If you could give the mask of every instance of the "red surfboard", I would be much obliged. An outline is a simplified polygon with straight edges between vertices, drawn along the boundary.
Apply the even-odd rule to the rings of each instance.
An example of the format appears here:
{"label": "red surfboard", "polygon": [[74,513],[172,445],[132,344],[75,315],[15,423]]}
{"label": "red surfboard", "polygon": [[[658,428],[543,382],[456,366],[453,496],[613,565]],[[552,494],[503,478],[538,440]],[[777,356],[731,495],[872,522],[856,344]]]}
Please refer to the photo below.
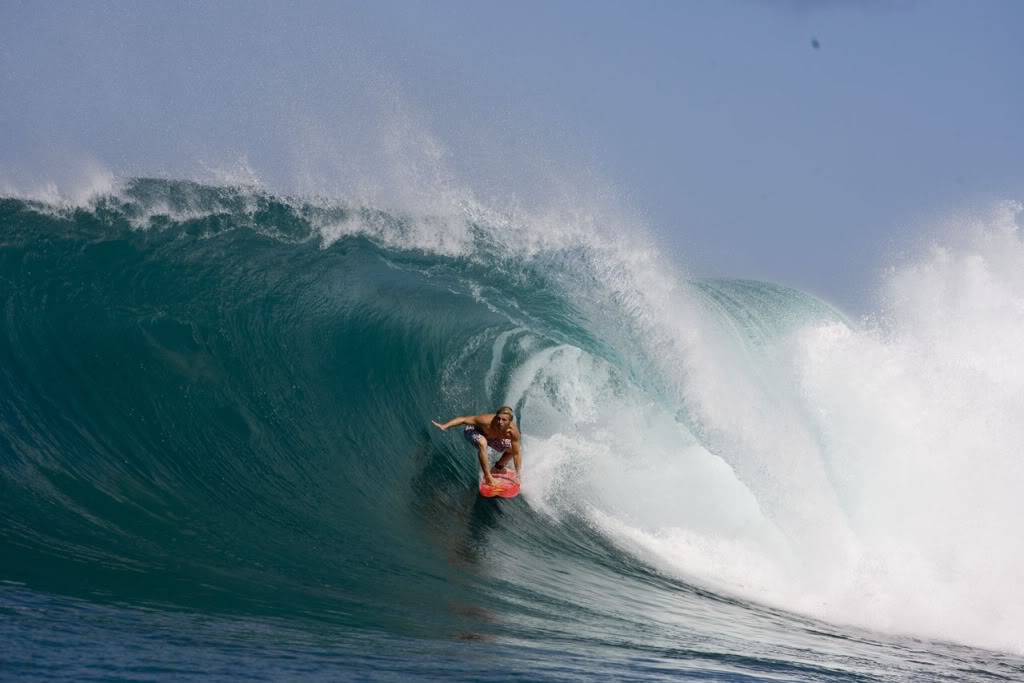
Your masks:
{"label": "red surfboard", "polygon": [[492,478],[495,482],[494,486],[486,485],[481,474],[479,490],[481,495],[485,497],[496,497],[511,498],[517,496],[520,491],[520,484],[518,475],[514,469],[509,468],[501,472],[492,472]]}

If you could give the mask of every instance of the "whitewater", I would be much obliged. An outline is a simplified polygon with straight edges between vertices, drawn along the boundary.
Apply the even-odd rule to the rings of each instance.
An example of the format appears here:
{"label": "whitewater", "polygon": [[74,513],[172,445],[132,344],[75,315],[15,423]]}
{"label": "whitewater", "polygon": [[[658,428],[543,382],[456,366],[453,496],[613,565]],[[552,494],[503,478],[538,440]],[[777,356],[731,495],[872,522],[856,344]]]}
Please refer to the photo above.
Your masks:
{"label": "whitewater", "polygon": [[[857,317],[783,283],[689,277],[642,231],[608,226],[588,211],[537,213],[456,197],[409,211],[339,196],[286,196],[253,184],[111,177],[75,197],[7,191],[0,199],[0,517],[0,636],[9,646],[1,668],[20,678],[215,678],[661,679],[841,681],[1024,680],[1024,500],[1024,355],[1024,205],[1010,201],[958,217],[882,274],[876,308]],[[478,499],[474,455],[459,438],[430,429],[430,420],[492,409],[513,405],[523,436],[523,494],[510,501]]]}

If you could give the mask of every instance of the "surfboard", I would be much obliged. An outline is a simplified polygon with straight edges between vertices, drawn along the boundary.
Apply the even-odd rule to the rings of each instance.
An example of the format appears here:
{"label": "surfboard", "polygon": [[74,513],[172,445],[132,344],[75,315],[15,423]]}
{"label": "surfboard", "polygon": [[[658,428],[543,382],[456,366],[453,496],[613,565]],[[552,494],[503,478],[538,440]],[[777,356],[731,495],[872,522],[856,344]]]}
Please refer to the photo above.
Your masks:
{"label": "surfboard", "polygon": [[481,473],[479,490],[481,495],[485,497],[496,497],[511,498],[517,496],[520,491],[520,483],[516,472],[513,468],[509,468],[504,471],[496,473],[492,471],[492,477],[496,483],[493,487],[484,483],[482,474]]}

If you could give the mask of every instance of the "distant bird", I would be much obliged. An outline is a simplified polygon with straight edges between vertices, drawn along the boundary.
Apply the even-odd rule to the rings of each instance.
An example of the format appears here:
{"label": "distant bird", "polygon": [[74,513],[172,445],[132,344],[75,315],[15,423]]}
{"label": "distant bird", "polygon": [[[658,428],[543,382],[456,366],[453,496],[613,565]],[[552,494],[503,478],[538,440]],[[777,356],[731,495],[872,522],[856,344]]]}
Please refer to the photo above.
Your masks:
{"label": "distant bird", "polygon": [[811,43],[812,48],[816,50],[820,49],[820,43],[817,38],[812,38]]}

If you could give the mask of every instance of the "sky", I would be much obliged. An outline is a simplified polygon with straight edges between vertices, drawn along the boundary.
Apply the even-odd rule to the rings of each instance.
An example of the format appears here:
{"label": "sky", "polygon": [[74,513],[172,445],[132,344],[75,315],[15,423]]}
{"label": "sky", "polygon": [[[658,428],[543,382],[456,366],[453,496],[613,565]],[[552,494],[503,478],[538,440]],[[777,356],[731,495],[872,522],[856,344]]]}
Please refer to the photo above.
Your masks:
{"label": "sky", "polygon": [[867,308],[878,275],[901,250],[952,214],[1002,199],[1024,200],[1024,39],[1024,2],[727,0],[699,2],[418,2],[23,2],[4,0],[0,10],[0,188],[24,190],[50,182],[69,187],[100,168],[120,178],[141,175],[228,181],[258,180],[272,190],[365,198],[401,209],[451,185],[464,186],[496,203],[615,205],[625,231],[634,220],[691,275],[762,279],[809,290],[853,312]]}

